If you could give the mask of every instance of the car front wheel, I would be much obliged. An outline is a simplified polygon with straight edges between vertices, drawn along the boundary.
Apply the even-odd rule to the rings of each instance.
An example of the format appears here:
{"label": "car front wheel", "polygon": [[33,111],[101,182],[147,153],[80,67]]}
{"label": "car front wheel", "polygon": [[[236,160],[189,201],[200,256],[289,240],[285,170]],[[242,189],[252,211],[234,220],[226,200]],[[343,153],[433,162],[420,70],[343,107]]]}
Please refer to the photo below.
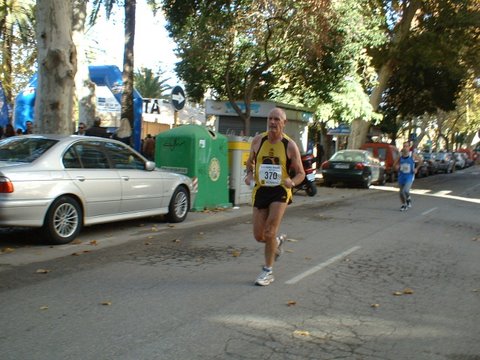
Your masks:
{"label": "car front wheel", "polygon": [[184,221],[187,216],[189,209],[189,195],[187,190],[183,187],[178,187],[174,192],[169,205],[169,212],[167,215],[167,220],[173,223],[178,223]]}
{"label": "car front wheel", "polygon": [[56,245],[69,243],[75,239],[81,230],[82,224],[82,210],[78,202],[74,199],[66,196],[62,196],[55,200],[48,210],[42,230],[45,237],[48,242]]}

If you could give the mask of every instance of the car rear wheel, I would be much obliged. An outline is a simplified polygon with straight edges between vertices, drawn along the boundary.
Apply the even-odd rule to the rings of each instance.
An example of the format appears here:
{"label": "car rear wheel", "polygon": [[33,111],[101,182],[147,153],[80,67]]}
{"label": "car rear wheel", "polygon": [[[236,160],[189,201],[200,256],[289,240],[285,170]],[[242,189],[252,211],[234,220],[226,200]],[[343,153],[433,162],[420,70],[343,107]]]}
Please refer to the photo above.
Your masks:
{"label": "car rear wheel", "polygon": [[54,201],[48,210],[42,230],[47,242],[57,245],[70,243],[72,241],[78,236],[82,226],[82,210],[78,202],[74,199],[67,196],[62,196]]}
{"label": "car rear wheel", "polygon": [[371,185],[372,181],[372,177],[371,174],[369,174],[364,177],[363,184],[362,184],[365,189],[369,189]]}
{"label": "car rear wheel", "polygon": [[178,223],[184,221],[187,216],[189,209],[189,195],[187,190],[183,187],[178,187],[175,191],[171,199],[169,206],[169,212],[167,215],[167,220],[173,223]]}

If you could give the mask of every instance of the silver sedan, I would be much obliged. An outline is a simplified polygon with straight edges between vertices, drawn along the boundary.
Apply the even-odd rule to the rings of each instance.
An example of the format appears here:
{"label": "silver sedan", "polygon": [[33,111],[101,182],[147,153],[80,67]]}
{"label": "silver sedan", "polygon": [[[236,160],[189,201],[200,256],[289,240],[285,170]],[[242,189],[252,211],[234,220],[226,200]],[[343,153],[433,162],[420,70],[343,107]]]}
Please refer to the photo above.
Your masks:
{"label": "silver sedan", "polygon": [[40,228],[46,240],[54,244],[63,244],[71,242],[79,233],[84,226],[157,215],[166,215],[169,222],[182,222],[193,204],[197,191],[194,181],[189,177],[156,168],[155,163],[148,160],[127,145],[115,140],[95,137],[50,135],[28,135],[7,138],[0,141],[0,227],[35,227]]}

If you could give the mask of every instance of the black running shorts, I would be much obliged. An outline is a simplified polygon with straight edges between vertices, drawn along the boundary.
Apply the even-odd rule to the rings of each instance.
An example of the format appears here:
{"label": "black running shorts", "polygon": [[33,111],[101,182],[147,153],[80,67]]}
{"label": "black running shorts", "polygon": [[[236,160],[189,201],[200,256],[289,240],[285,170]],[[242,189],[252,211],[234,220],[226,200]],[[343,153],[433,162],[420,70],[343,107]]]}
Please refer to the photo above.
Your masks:
{"label": "black running shorts", "polygon": [[291,204],[291,199],[289,202],[286,189],[282,186],[269,187],[261,186],[256,190],[255,197],[253,206],[259,209],[265,209],[269,207],[271,203],[275,202],[279,202]]}

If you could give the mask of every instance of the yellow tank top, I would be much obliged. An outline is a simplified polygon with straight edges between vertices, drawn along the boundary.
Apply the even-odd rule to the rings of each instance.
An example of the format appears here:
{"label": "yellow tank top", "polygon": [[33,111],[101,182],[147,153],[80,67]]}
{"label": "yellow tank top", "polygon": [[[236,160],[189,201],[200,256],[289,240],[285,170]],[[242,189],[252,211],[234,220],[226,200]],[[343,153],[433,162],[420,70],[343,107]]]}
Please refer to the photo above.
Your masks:
{"label": "yellow tank top", "polygon": [[254,194],[259,186],[268,187],[281,186],[286,190],[288,198],[291,199],[292,195],[291,189],[284,186],[284,180],[289,177],[288,170],[290,166],[290,161],[287,155],[287,149],[290,138],[284,134],[282,140],[274,144],[269,142],[266,131],[263,135],[260,146],[256,155],[255,162],[255,185]]}

